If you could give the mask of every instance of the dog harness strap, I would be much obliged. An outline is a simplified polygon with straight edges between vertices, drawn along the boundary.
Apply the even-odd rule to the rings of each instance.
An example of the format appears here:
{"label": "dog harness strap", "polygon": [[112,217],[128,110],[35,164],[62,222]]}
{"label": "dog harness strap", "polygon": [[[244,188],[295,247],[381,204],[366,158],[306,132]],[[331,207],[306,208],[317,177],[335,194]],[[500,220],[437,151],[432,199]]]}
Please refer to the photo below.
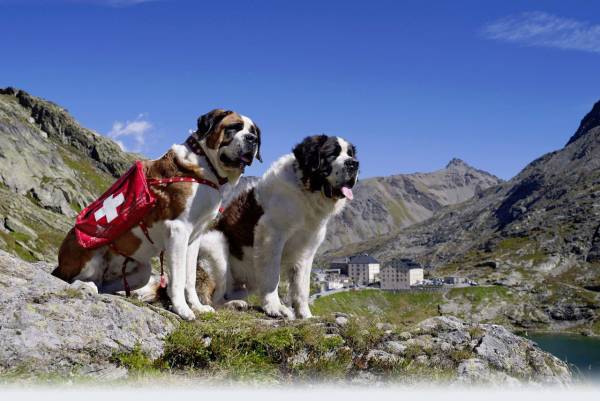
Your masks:
{"label": "dog harness strap", "polygon": [[[199,143],[194,137],[194,135],[192,135],[187,138],[185,142],[194,153],[199,156],[207,156],[202,148]],[[210,169],[217,178],[220,185],[225,185],[229,180],[220,176],[214,166],[211,162],[208,157],[206,159]]]}
{"label": "dog harness strap", "polygon": [[211,181],[202,178],[188,177],[171,177],[173,178],[155,179],[148,179],[149,185],[157,186],[164,185],[181,182],[194,182],[205,185],[209,186],[219,191],[219,185]]}
{"label": "dog harness strap", "polygon": [[126,295],[126,297],[130,297],[131,293],[131,290],[126,277],[126,266],[129,261],[135,261],[132,258],[119,251],[115,244],[113,243],[109,243],[108,245],[110,249],[111,249],[116,253],[124,257],[124,259],[122,267],[122,274],[124,287]]}
{"label": "dog harness strap", "polygon": [[139,224],[140,228],[150,243],[154,244],[154,243],[149,235],[148,229],[146,225],[142,219]]}
{"label": "dog harness strap", "polygon": [[131,290],[127,280],[126,273],[126,266],[129,260],[133,260],[131,258],[127,257],[126,257],[123,263],[122,268],[123,281],[126,297],[130,297],[131,293]]}
{"label": "dog harness strap", "polygon": [[167,284],[166,279],[164,275],[164,251],[165,250],[161,251],[159,258],[160,258],[160,269],[161,267],[160,276],[160,281],[159,281],[161,289],[162,288],[166,288]]}

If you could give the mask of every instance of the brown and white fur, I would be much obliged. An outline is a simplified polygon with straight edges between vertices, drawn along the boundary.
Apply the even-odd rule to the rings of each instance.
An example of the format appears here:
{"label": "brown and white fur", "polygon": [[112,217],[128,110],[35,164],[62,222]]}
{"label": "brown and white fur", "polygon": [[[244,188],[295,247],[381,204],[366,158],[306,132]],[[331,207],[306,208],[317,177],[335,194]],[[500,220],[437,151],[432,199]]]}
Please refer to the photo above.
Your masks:
{"label": "brown and white fur", "polygon": [[[172,310],[186,320],[195,319],[194,311],[200,313],[213,311],[212,306],[201,304],[195,288],[197,259],[200,235],[217,215],[222,199],[221,191],[206,185],[193,182],[181,182],[152,188],[158,199],[156,207],[144,219],[152,244],[146,237],[138,225],[117,239],[114,244],[119,252],[134,260],[126,265],[125,273],[128,284],[133,291],[147,284],[151,275],[150,260],[164,250],[165,270],[169,278],[167,291],[172,303]],[[169,151],[159,159],[143,162],[144,172],[148,178],[192,177],[206,179],[217,183],[227,181],[232,185],[236,185],[245,168],[256,156],[260,161],[260,131],[251,119],[231,111],[216,109],[198,118],[198,129],[192,136],[196,149],[202,149],[197,155],[188,144],[173,145]],[[94,290],[105,293],[116,293],[124,290],[122,267],[125,258],[106,246],[91,250],[83,248],[78,244],[73,228],[62,243],[59,254],[59,264],[52,274],[71,283],[78,280],[90,285]]]}
{"label": "brown and white fur", "polygon": [[[215,228],[200,237],[199,265],[197,285],[199,290],[205,297],[212,292],[212,304],[218,306],[229,303],[239,306],[247,306],[241,299],[249,293],[257,292],[263,310],[270,316],[289,318],[307,318],[312,316],[309,306],[310,273],[315,253],[325,237],[327,224],[330,218],[342,210],[357,179],[359,163],[356,159],[354,146],[342,138],[320,135],[307,138],[295,147],[292,154],[287,154],[274,163],[256,184],[242,192],[226,207]],[[289,297],[291,309],[282,302],[278,294],[280,274],[289,278]]]}

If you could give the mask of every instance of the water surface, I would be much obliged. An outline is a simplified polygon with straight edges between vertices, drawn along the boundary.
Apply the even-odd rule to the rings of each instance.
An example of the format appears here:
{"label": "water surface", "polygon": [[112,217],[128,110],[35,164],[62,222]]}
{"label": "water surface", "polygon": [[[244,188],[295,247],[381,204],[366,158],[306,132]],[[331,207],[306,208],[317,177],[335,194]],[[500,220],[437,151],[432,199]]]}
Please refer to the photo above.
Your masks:
{"label": "water surface", "polygon": [[587,379],[600,380],[600,337],[589,337],[581,335],[573,334],[535,333],[531,333],[525,336],[534,341],[544,350],[551,353],[569,364],[576,375],[579,374],[582,378]]}

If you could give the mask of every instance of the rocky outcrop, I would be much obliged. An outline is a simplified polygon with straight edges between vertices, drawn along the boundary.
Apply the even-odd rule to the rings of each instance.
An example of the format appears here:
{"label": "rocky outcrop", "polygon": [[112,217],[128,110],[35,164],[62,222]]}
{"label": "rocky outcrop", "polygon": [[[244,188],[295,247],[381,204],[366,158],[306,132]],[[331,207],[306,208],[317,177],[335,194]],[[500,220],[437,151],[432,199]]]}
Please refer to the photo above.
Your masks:
{"label": "rocky outcrop", "polygon": [[154,359],[162,354],[164,339],[176,328],[176,318],[169,316],[167,311],[158,313],[147,307],[140,307],[121,297],[95,294],[86,286],[70,285],[50,275],[52,266],[42,262],[34,264],[27,263],[0,251],[0,373],[22,372],[28,375],[38,375],[48,373],[88,375],[114,378],[123,376],[128,373],[110,360],[118,352],[130,352],[138,347]]}
{"label": "rocky outcrop", "polygon": [[535,382],[548,383],[568,383],[571,379],[571,373],[565,363],[541,350],[532,341],[515,335],[502,326],[486,324],[469,324],[454,317],[435,317],[421,322],[418,326],[419,336],[413,340],[418,342],[420,337],[426,344],[431,335],[432,348],[436,357],[430,357],[432,364],[444,363],[439,360],[456,358],[456,353],[462,353],[470,356],[461,360],[457,368],[458,377],[460,381],[475,383],[486,381],[495,382],[515,382],[517,378]]}
{"label": "rocky outcrop", "polygon": [[572,377],[565,363],[540,350],[533,342],[517,336],[500,326],[470,323],[451,317],[437,317],[428,319],[403,333],[390,324],[382,323],[374,325],[355,316],[340,314],[310,320],[288,321],[267,319],[254,313],[221,311],[194,322],[182,322],[174,315],[159,307],[134,303],[122,297],[95,294],[84,284],[69,285],[50,275],[51,266],[43,262],[27,263],[0,250],[0,382],[6,376],[14,379],[44,377],[53,374],[62,377],[83,376],[106,380],[120,379],[140,369],[168,377],[183,369],[187,374],[202,377],[217,374],[216,378],[242,377],[249,371],[255,379],[264,371],[270,379],[282,382],[310,380],[361,381],[367,378],[372,382],[414,382],[444,379],[456,382],[525,383],[568,383]]}
{"label": "rocky outcrop", "polygon": [[576,141],[582,136],[595,127],[600,126],[600,100],[594,104],[592,109],[582,120],[577,130],[569,140],[566,144],[567,146]]}
{"label": "rocky outcrop", "polygon": [[80,126],[67,111],[56,104],[31,95],[24,91],[11,87],[0,89],[0,94],[9,97],[13,97],[29,116],[28,122],[36,125],[39,130],[39,135],[45,139],[56,140],[65,145],[75,148],[97,163],[98,168],[117,178],[130,167],[133,155],[123,152],[115,142],[92,131]]}

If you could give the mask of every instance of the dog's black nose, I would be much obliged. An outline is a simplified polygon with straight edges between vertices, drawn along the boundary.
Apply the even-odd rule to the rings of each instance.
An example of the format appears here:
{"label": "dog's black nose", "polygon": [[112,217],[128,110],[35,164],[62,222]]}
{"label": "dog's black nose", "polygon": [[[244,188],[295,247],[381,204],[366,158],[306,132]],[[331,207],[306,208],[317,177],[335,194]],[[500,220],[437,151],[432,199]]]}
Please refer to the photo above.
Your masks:
{"label": "dog's black nose", "polygon": [[359,166],[359,162],[355,159],[349,159],[345,161],[345,165],[347,169],[353,171],[358,170]]}

